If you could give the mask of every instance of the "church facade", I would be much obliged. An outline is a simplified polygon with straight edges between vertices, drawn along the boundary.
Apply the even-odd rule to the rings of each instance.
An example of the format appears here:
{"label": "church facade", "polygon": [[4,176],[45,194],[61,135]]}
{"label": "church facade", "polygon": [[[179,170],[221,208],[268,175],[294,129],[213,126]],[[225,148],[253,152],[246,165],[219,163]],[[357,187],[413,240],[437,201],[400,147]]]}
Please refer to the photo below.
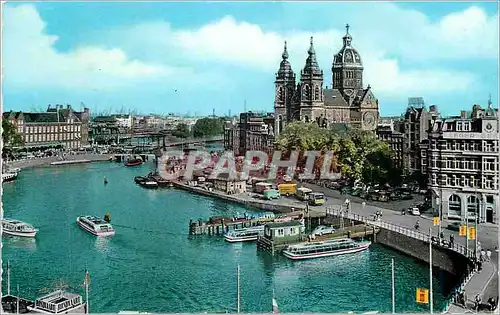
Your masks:
{"label": "church facade", "polygon": [[348,124],[355,128],[375,132],[379,117],[379,104],[369,84],[365,89],[363,83],[363,65],[360,55],[352,45],[352,37],[349,33],[349,25],[346,25],[346,33],[343,39],[343,46],[338,53],[334,55],[332,69],[332,88],[324,87],[324,80],[323,71],[318,64],[312,38],[310,42],[310,46],[304,68],[300,71],[300,80],[298,81],[289,61],[286,41],[279,69],[276,74],[274,110],[275,114],[275,126],[274,130],[276,135],[280,133],[288,123],[295,121],[315,121],[323,127],[327,127],[334,123],[341,123]]}

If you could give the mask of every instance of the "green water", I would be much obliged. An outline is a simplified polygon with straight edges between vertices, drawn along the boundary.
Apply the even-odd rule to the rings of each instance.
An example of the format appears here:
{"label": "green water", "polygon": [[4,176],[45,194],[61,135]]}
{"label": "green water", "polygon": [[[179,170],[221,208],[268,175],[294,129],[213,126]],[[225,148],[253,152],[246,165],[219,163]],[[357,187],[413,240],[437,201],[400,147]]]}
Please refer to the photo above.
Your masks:
{"label": "green water", "polygon": [[[249,212],[240,206],[175,190],[146,190],[134,184],[133,176],[148,174],[152,166],[151,162],[137,168],[127,168],[115,163],[96,163],[92,164],[41,168],[22,171],[17,181],[3,185],[4,217],[19,219],[33,224],[40,230],[35,242],[12,238],[4,238],[3,261],[10,260],[12,267],[12,289],[19,284],[22,297],[34,298],[40,296],[42,288],[52,288],[55,281],[62,279],[75,291],[83,294],[84,272],[86,265],[91,275],[90,300],[91,312],[115,312],[128,309],[150,312],[222,312],[236,308],[236,266],[241,265],[241,311],[246,312],[270,312],[273,288],[281,312],[304,312],[391,311],[391,258],[395,258],[396,295],[396,312],[427,312],[428,308],[415,303],[415,287],[428,287],[428,268],[408,257],[376,244],[367,251],[356,254],[293,263],[285,258],[257,252],[254,244],[229,244],[216,237],[188,237],[188,223],[190,219]],[[118,234],[111,238],[97,238],[81,230],[74,221],[78,215],[90,214],[102,216],[109,211]],[[439,293],[440,283],[439,278],[434,278],[434,305],[437,310],[444,297]],[[109,184],[104,186],[103,177],[108,177]]]}

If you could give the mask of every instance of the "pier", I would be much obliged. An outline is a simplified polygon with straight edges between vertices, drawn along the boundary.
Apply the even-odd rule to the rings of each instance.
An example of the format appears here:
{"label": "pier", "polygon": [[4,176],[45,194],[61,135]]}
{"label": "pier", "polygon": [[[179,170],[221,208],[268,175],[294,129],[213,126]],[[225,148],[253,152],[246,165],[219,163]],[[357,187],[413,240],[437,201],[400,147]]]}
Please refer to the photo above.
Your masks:
{"label": "pier", "polygon": [[241,219],[233,220],[230,218],[212,218],[206,222],[199,220],[196,222],[192,220],[189,223],[189,235],[213,235],[218,236],[223,235],[228,232],[233,230],[238,229],[262,225],[269,222],[273,222],[275,218],[269,218],[267,219],[263,218]]}

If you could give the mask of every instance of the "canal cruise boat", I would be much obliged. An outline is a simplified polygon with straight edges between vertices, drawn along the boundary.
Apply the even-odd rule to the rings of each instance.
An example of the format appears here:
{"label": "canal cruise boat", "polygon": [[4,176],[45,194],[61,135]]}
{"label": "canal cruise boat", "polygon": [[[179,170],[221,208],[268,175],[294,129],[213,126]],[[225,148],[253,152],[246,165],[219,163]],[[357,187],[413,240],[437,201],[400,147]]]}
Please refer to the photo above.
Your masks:
{"label": "canal cruise boat", "polygon": [[110,223],[100,218],[94,216],[90,216],[81,216],[76,219],[77,223],[81,228],[87,232],[96,236],[111,236],[115,234],[115,231]]}
{"label": "canal cruise boat", "polygon": [[3,219],[2,222],[3,233],[7,235],[13,236],[24,237],[34,238],[38,233],[38,229],[34,228],[31,224],[26,223],[19,220]]}
{"label": "canal cruise boat", "polygon": [[225,240],[229,242],[236,242],[255,241],[257,240],[259,235],[261,236],[264,235],[264,225],[260,225],[262,226],[249,227],[249,228],[238,229],[229,232],[224,235]]}
{"label": "canal cruise boat", "polygon": [[16,172],[9,172],[7,173],[2,173],[2,183],[4,182],[8,182],[13,181],[18,178],[18,173]]}
{"label": "canal cruise boat", "polygon": [[326,257],[359,252],[368,249],[371,244],[369,241],[356,242],[348,238],[344,238],[340,239],[336,239],[317,242],[312,242],[290,245],[287,249],[283,251],[283,255],[288,258],[294,260],[299,260]]}

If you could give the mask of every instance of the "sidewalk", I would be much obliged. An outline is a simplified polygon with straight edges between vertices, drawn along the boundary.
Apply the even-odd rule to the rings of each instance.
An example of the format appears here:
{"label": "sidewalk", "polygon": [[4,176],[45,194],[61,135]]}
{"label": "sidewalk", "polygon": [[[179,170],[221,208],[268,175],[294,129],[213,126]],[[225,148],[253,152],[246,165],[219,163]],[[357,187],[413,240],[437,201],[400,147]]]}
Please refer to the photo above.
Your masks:
{"label": "sidewalk", "polygon": [[[469,309],[473,307],[475,302],[475,297],[479,294],[483,302],[485,302],[492,296],[488,296],[485,291],[488,285],[493,279],[497,272],[495,265],[491,262],[485,262],[481,271],[475,273],[465,286],[464,289],[466,293],[467,299],[467,306]],[[447,313],[463,313],[467,310],[462,307],[452,303]]]}

